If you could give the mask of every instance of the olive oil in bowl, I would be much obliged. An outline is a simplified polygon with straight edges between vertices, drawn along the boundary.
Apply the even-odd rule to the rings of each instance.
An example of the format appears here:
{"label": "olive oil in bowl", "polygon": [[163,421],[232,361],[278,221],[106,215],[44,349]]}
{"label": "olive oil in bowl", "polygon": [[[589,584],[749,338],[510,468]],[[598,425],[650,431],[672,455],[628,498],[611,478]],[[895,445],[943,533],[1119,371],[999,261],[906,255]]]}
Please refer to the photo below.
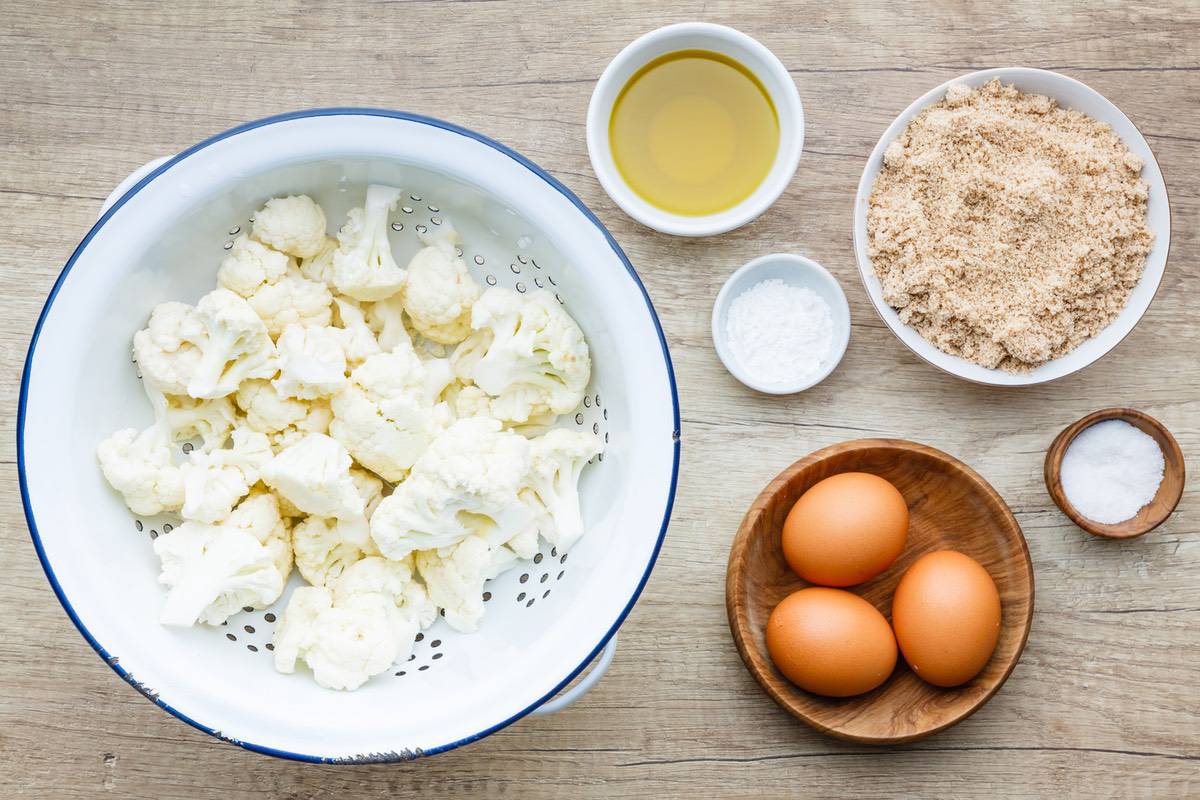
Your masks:
{"label": "olive oil in bowl", "polygon": [[615,165],[629,187],[645,201],[667,212],[689,216],[704,216],[731,209],[750,196],[770,173],[781,141],[778,114],[767,90],[749,69],[728,56],[708,50],[682,50],[659,56],[639,69],[623,86],[614,104],[609,124],[609,138]]}

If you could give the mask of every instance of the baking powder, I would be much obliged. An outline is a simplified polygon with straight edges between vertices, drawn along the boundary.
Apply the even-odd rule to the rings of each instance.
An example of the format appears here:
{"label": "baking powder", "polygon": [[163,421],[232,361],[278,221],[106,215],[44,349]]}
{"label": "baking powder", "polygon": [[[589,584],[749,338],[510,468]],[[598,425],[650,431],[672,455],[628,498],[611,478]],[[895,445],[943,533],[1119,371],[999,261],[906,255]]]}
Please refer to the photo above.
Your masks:
{"label": "baking powder", "polygon": [[761,282],[736,297],[730,304],[727,321],[728,345],[735,359],[754,381],[766,385],[781,385],[802,383],[816,376],[830,355],[833,342],[833,324],[830,306],[820,295],[808,288],[791,286],[779,279],[769,279]]}

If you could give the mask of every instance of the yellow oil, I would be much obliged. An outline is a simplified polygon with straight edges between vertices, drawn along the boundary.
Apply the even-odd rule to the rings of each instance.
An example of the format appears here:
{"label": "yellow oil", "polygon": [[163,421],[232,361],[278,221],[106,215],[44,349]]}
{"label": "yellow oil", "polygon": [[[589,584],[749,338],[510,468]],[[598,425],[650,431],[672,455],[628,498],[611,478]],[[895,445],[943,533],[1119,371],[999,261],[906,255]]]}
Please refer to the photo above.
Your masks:
{"label": "yellow oil", "polygon": [[742,64],[722,54],[704,50],[684,50],[662,55],[637,71],[624,86],[615,101],[609,127],[610,141],[615,164],[628,185],[647,202],[670,213],[693,216],[707,215],[729,209],[751,195],[769,173],[778,149],[780,135],[777,111],[761,82]]}

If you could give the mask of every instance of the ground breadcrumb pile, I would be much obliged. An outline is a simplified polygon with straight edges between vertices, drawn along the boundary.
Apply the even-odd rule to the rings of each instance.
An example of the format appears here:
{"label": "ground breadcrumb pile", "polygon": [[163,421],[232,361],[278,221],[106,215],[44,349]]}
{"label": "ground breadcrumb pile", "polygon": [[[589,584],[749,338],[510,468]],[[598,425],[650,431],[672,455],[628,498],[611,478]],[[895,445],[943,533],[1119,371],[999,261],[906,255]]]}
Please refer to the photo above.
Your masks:
{"label": "ground breadcrumb pile", "polygon": [[1065,354],[1102,329],[1118,315],[1140,277],[1154,238],[1146,224],[1147,186],[1140,178],[1142,163],[1109,127],[1077,111],[1060,108],[1051,98],[1025,94],[994,79],[978,89],[952,84],[943,100],[923,111],[885,151],[883,166],[873,188],[868,215],[869,256],[882,285],[884,301],[937,348],[987,367],[1024,372]]}

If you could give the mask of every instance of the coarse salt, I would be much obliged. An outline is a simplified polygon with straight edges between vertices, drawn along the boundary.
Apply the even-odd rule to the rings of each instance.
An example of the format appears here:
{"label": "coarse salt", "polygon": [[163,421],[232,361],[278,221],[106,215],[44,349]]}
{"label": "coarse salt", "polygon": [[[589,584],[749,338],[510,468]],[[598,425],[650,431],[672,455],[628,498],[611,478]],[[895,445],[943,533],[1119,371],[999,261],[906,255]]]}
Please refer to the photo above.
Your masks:
{"label": "coarse salt", "polygon": [[833,343],[833,324],[830,306],[820,295],[808,288],[792,286],[779,279],[769,279],[760,282],[736,297],[730,304],[727,320],[728,345],[735,359],[755,382],[770,386],[799,384],[810,380],[817,375],[830,355]]}
{"label": "coarse salt", "polygon": [[1154,438],[1126,421],[1113,419],[1100,422],[1087,427],[1073,439],[1066,452],[1061,465],[1060,477],[1065,496],[1080,514],[1101,524],[1115,524],[1134,517],[1140,509],[1153,499],[1163,478],[1165,463],[1163,453]]}

